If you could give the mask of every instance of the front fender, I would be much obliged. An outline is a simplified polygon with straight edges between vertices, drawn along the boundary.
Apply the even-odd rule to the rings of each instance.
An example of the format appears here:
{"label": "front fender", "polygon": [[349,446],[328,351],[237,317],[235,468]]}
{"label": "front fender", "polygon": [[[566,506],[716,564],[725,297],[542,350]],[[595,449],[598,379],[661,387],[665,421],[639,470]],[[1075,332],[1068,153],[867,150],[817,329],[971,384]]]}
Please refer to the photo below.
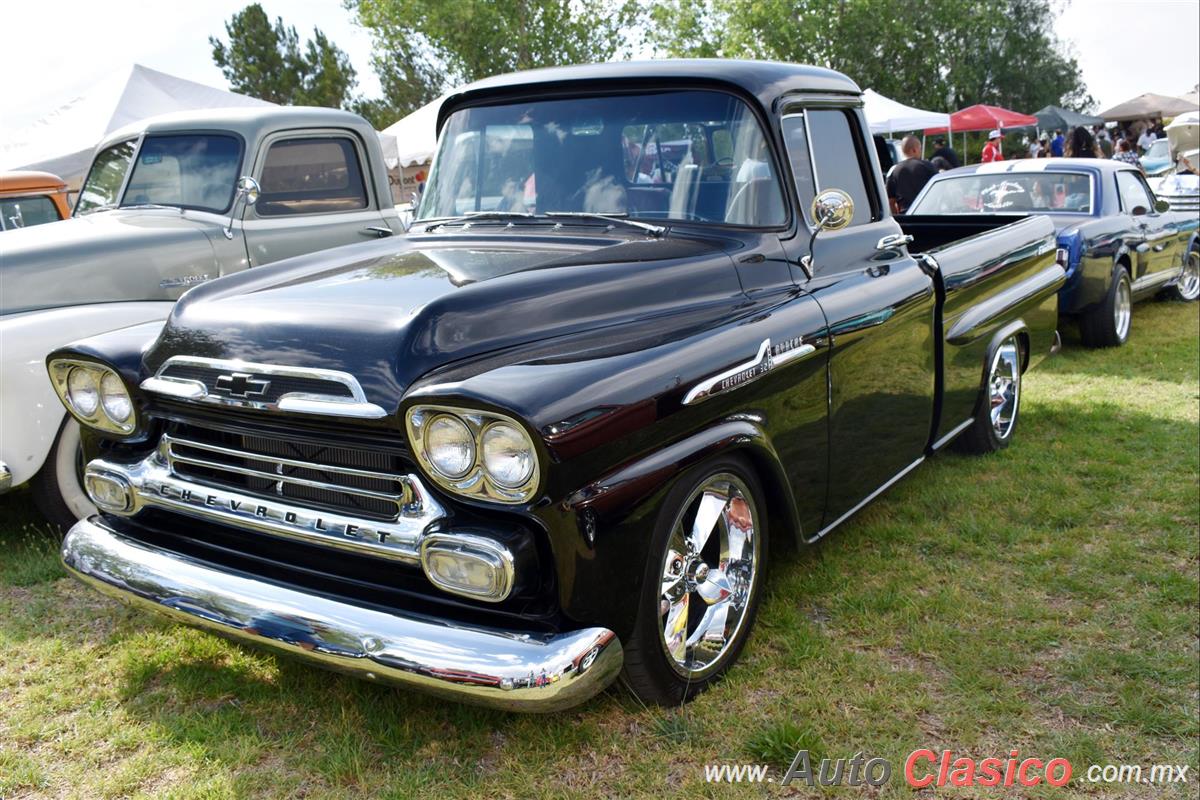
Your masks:
{"label": "front fender", "polygon": [[30,312],[0,317],[0,339],[4,344],[0,358],[0,383],[3,387],[4,402],[0,404],[0,459],[11,468],[13,486],[31,479],[42,466],[60,428],[65,412],[49,380],[45,360],[49,353],[75,340],[126,327],[151,322],[158,324],[169,314],[172,302],[132,302],[97,304]]}
{"label": "front fender", "polygon": [[767,494],[767,513],[779,532],[801,542],[801,530],[790,483],[760,418],[748,415],[735,415],[619,467],[579,488],[560,502],[537,511],[548,532],[557,572],[561,607],[568,616],[585,625],[599,620],[622,636],[633,626],[649,544],[666,494],[682,474],[692,466],[722,454],[739,453],[748,457],[757,469]]}

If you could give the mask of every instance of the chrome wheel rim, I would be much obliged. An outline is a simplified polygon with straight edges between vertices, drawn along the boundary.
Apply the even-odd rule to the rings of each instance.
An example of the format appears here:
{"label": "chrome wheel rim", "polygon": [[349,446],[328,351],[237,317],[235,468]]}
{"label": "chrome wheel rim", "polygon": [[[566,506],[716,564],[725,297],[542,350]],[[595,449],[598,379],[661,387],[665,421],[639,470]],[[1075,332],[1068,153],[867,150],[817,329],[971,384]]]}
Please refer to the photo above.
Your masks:
{"label": "chrome wheel rim", "polygon": [[740,634],[757,579],[760,545],[757,533],[758,512],[747,486],[736,476],[727,472],[713,475],[688,498],[673,525],[660,570],[659,625],[660,639],[669,664],[678,674],[689,679],[703,678],[719,668]]}
{"label": "chrome wheel rim", "polygon": [[1015,338],[1009,338],[1001,344],[994,356],[989,379],[990,417],[993,430],[998,439],[1005,440],[1011,433],[1017,416],[1020,393],[1020,352]]}
{"label": "chrome wheel rim", "polygon": [[1184,265],[1183,272],[1178,282],[1180,296],[1187,301],[1195,300],[1200,294],[1200,253],[1194,250],[1189,253]]}
{"label": "chrome wheel rim", "polygon": [[1114,307],[1114,322],[1117,339],[1122,342],[1127,338],[1130,328],[1132,303],[1130,286],[1126,278],[1122,277],[1118,282]]}

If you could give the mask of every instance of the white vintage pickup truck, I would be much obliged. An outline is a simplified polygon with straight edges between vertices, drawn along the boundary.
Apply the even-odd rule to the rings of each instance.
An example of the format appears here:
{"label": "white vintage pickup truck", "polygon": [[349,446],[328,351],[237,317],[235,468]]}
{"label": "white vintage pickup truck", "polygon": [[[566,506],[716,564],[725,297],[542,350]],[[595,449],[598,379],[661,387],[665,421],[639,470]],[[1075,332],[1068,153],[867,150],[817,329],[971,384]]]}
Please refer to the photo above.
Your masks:
{"label": "white vintage pickup truck", "polygon": [[[404,229],[393,203],[377,134],[362,117],[334,109],[276,107],[214,110],[157,117],[114,132],[98,145],[71,219],[0,234],[0,493],[31,480],[35,502],[50,521],[65,527],[94,510],[80,486],[79,425],[63,411],[45,371],[44,360],[50,350],[82,337],[165,318],[183,291],[208,280],[281,259],[400,233]],[[96,386],[96,403],[104,402],[104,386]]]}

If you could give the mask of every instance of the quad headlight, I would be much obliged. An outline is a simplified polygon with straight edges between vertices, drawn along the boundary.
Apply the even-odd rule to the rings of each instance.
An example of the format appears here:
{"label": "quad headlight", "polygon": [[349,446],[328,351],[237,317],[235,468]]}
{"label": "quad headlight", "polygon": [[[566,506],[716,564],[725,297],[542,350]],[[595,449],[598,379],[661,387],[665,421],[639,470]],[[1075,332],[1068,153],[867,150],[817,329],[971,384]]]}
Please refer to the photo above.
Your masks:
{"label": "quad headlight", "polygon": [[515,420],[497,413],[438,406],[414,406],[407,411],[406,424],[409,439],[418,460],[434,481],[448,491],[467,497],[515,504],[528,501],[536,494],[538,480],[537,453],[533,442],[523,426]]}
{"label": "quad headlight", "polygon": [[119,434],[128,434],[134,431],[136,424],[133,402],[125,383],[115,371],[99,363],[73,359],[54,359],[49,362],[48,369],[52,384],[60,399],[71,414],[84,424],[103,431]]}

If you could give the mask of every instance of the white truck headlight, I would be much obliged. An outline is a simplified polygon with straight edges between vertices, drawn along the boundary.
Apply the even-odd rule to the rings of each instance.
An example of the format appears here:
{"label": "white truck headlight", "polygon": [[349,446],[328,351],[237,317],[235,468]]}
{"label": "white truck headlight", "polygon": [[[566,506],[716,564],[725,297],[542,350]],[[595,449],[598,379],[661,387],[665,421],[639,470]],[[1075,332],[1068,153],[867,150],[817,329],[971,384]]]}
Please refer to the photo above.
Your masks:
{"label": "white truck headlight", "polygon": [[475,439],[467,425],[459,418],[446,414],[441,414],[430,421],[424,432],[424,444],[430,463],[438,473],[447,478],[456,479],[461,478],[467,474],[475,464]]}
{"label": "white truck headlight", "polygon": [[482,438],[482,459],[484,468],[489,477],[503,487],[517,487],[527,482],[532,473],[535,461],[535,456],[532,443],[524,432],[509,423],[497,422],[488,426],[484,431]]}
{"label": "white truck headlight", "polygon": [[83,424],[109,433],[122,434],[132,433],[137,426],[132,398],[124,382],[114,370],[102,364],[77,359],[64,358],[51,360],[47,366],[53,387],[67,410]]}
{"label": "white truck headlight", "polygon": [[538,489],[538,457],[534,441],[519,422],[500,413],[447,406],[419,405],[409,408],[405,417],[408,438],[418,461],[434,482],[449,492],[468,498],[514,504],[528,502]]}

